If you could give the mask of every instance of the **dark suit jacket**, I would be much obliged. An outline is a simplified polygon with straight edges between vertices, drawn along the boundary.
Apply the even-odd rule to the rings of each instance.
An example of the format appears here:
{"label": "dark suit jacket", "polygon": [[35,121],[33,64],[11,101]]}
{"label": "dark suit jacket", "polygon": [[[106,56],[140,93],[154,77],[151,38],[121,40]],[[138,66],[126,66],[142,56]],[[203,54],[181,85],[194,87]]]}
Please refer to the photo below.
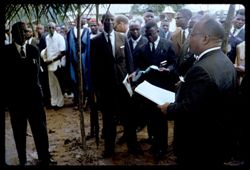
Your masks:
{"label": "dark suit jacket", "polygon": [[168,106],[167,113],[168,119],[175,119],[175,142],[177,153],[179,159],[190,161],[194,156],[197,163],[205,163],[209,164],[219,162],[222,157],[225,136],[227,133],[227,121],[230,120],[231,110],[230,106],[233,106],[234,93],[236,88],[236,73],[233,65],[221,50],[215,50],[206,54],[196,63],[192,66],[186,74],[184,80],[179,87],[176,94],[176,100]]}
{"label": "dark suit jacket", "polygon": [[[158,66],[159,67],[161,62],[166,60],[167,62],[166,66],[163,67],[170,69],[171,74],[174,69],[176,65],[176,57],[171,42],[161,37],[158,45],[153,56],[152,55],[149,43],[145,44],[140,50],[138,55],[134,58],[135,68],[139,68],[140,70],[144,70],[148,68],[149,66],[154,65]],[[148,74],[147,80],[154,84],[155,85],[168,88],[169,84],[173,80],[168,79],[167,85],[163,82],[167,79],[165,78],[170,76],[171,75],[167,72],[156,72],[149,75]]]}
{"label": "dark suit jacket", "polygon": [[245,41],[245,29],[242,29],[239,33],[239,34],[235,36],[231,35],[230,36],[228,42],[228,43],[230,47],[230,51],[228,51],[227,56],[229,57],[233,64],[234,62],[235,64],[236,52],[236,46],[242,42]]}
{"label": "dark suit jacket", "polygon": [[4,54],[8,55],[6,57],[2,57],[1,64],[1,76],[3,76],[4,90],[4,95],[7,101],[6,105],[9,107],[17,107],[15,106],[24,107],[31,107],[34,103],[38,102],[42,102],[42,92],[39,80],[40,64],[40,55],[39,50],[35,47],[31,45],[27,44],[26,47],[26,58],[22,59],[15,45],[16,44],[11,44],[4,47]]}
{"label": "dark suit jacket", "polygon": [[189,51],[188,52],[189,45],[188,40],[186,40],[183,45],[181,49],[180,48],[180,53],[178,57],[177,55],[177,63],[176,70],[177,76],[184,76],[188,70],[193,64],[194,60],[195,62],[194,54]]}
{"label": "dark suit jacket", "polygon": [[[132,52],[133,59],[136,58],[137,55],[139,55],[139,52],[142,47],[148,42],[147,38],[143,36],[141,36],[141,38],[138,42],[135,48],[133,50],[133,47],[132,38],[129,38],[129,45]],[[134,69],[136,70],[138,68],[135,67]]]}
{"label": "dark suit jacket", "polygon": [[135,62],[134,61],[135,67],[141,68],[139,69],[144,70],[151,65],[155,65],[159,67],[161,62],[165,60],[167,60],[167,64],[165,67],[170,69],[172,71],[176,63],[176,60],[175,53],[172,46],[171,42],[163,38],[160,38],[160,40],[155,52],[155,54],[153,57],[151,54],[150,44],[148,43],[145,44],[140,50],[138,55],[135,59],[134,58]]}
{"label": "dark suit jacket", "polygon": [[172,38],[172,32],[168,31],[168,34],[166,38],[166,33],[164,33],[164,38],[168,39],[166,40],[171,40]]}
{"label": "dark suit jacket", "polygon": [[93,84],[94,89],[98,96],[102,104],[107,103],[111,104],[116,100],[115,97],[121,93],[121,91],[125,90],[122,82],[125,77],[127,73],[133,72],[133,61],[130,49],[127,41],[124,35],[119,33],[115,32],[115,56],[113,56],[112,52],[109,50],[107,41],[106,41],[104,33],[99,34],[91,40],[91,51],[90,55],[91,69],[91,73]]}

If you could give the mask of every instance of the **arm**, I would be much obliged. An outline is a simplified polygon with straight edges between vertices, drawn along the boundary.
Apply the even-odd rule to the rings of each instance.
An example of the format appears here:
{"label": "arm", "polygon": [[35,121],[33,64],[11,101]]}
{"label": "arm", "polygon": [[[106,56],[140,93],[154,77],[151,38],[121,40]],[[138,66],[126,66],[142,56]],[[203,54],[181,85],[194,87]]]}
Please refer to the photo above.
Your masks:
{"label": "arm", "polygon": [[173,103],[165,103],[164,105],[158,106],[161,110],[163,113],[167,114],[167,115],[170,120],[175,118],[177,114],[187,114],[183,116],[191,116],[186,113],[195,113],[201,111],[204,106],[207,102],[208,101],[212,100],[213,92],[212,88],[214,88],[213,83],[212,83],[210,78],[206,71],[200,67],[195,67],[186,74],[185,81],[180,86],[177,93],[176,94],[176,101]]}

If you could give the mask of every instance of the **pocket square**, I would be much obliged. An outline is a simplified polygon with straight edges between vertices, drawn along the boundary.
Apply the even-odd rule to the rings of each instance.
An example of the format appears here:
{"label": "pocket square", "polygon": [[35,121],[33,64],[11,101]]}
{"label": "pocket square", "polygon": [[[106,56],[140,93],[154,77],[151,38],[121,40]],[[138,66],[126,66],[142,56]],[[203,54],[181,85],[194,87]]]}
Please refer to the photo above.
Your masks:
{"label": "pocket square", "polygon": [[124,44],[123,46],[120,46],[120,48],[124,48]]}

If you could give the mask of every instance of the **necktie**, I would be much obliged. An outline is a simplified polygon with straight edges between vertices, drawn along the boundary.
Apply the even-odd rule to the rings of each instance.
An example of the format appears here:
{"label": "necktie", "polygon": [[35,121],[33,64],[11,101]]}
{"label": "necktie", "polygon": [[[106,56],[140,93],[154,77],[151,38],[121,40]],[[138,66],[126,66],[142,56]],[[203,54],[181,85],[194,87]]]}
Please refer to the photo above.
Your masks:
{"label": "necktie", "polygon": [[107,35],[108,39],[108,47],[112,54],[113,54],[111,41],[110,38],[110,34]]}
{"label": "necktie", "polygon": [[155,45],[153,41],[152,46],[152,52],[154,55],[155,51]]}
{"label": "necktie", "polygon": [[184,44],[186,38],[185,35],[185,30],[183,30],[182,35],[182,44]]}
{"label": "necktie", "polygon": [[25,56],[24,47],[22,45],[21,48],[20,53],[22,58],[23,58],[27,57]]}
{"label": "necktie", "polygon": [[131,38],[129,41],[129,42],[131,49],[132,52],[134,49],[134,44]]}
{"label": "necktie", "polygon": [[236,28],[234,28],[233,32],[233,36],[235,34],[236,30]]}

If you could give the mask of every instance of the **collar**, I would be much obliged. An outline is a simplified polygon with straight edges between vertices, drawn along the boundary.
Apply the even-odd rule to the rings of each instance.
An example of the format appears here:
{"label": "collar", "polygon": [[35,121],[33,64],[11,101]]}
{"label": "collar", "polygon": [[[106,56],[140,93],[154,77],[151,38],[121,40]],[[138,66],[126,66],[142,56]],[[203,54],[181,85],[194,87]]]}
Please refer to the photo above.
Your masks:
{"label": "collar", "polygon": [[[156,49],[160,40],[160,36],[157,36],[159,37],[155,40],[157,41],[154,41],[155,49]],[[151,45],[153,44],[151,43],[150,43]]]}
{"label": "collar", "polygon": [[22,46],[24,49],[25,51],[26,49],[26,44],[27,44],[25,40],[25,43],[22,45],[20,45],[15,42],[14,43],[16,47],[18,50],[19,51],[20,51]]}
{"label": "collar", "polygon": [[132,42],[135,43],[136,41],[136,43],[140,40],[142,36],[141,35],[135,40],[131,37]]}
{"label": "collar", "polygon": [[210,48],[201,53],[200,55],[196,57],[196,60],[198,60],[203,56],[209,52],[217,50],[221,48],[222,47],[212,47],[214,48]]}
{"label": "collar", "polygon": [[185,31],[185,36],[187,39],[187,37],[189,33],[189,29],[187,27],[186,29],[182,29],[182,31]]}
{"label": "collar", "polygon": [[[110,36],[114,36],[114,31],[113,29],[111,33],[110,31]],[[108,34],[107,32],[103,31],[106,38],[107,38]]]}

